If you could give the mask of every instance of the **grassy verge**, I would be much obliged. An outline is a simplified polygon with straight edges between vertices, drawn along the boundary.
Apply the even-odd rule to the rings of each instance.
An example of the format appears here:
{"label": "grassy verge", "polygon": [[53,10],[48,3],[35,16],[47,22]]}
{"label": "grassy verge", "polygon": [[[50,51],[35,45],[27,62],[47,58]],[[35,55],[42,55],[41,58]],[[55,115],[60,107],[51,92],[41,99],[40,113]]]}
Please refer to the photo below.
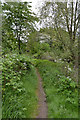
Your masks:
{"label": "grassy verge", "polygon": [[33,119],[33,113],[35,112],[34,110],[36,109],[37,103],[36,91],[37,87],[37,78],[35,72],[35,67],[32,66],[32,65],[26,56],[19,55],[15,54],[10,54],[12,55],[7,54],[3,59],[2,82],[2,102],[3,100],[2,107],[2,118],[30,118],[32,117]]}
{"label": "grassy verge", "polygon": [[36,116],[36,112],[38,100],[36,95],[37,85],[38,85],[37,82],[37,78],[36,74],[35,69],[32,65],[31,68],[32,66],[31,70],[32,71],[30,71],[26,74],[24,75],[26,76],[22,76],[23,84],[23,86],[25,89],[26,94],[24,98],[24,102],[23,100],[24,103],[23,103],[26,108],[25,114],[26,116],[26,118],[34,118]]}
{"label": "grassy verge", "polygon": [[56,63],[50,62],[45,60],[41,61],[43,60],[38,60],[36,63],[36,68],[37,66],[39,70],[43,80],[43,86],[46,94],[48,107],[48,118],[78,118],[78,93],[76,84],[71,78],[67,78],[64,74],[64,73],[61,72],[61,66],[63,65]]}

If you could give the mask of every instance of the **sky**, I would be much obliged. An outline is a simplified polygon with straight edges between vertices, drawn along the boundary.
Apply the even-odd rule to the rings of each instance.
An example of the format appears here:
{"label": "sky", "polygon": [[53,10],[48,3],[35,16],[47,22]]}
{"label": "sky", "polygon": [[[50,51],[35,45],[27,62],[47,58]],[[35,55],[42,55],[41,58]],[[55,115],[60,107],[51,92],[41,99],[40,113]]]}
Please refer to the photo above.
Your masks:
{"label": "sky", "polygon": [[[32,2],[31,6],[32,4],[32,8],[33,12],[35,12],[37,15],[38,9],[37,8],[41,6],[44,1],[48,1],[52,2],[53,1],[59,2],[66,1],[64,2],[68,1],[71,2],[69,1],[73,1],[71,0],[17,0],[22,2],[28,1],[26,2]],[[9,2],[13,1],[12,2],[18,1],[16,0],[0,0],[0,1],[4,2],[4,1]],[[74,1],[76,0],[73,0]],[[79,0],[79,1],[80,1],[80,0]]]}
{"label": "sky", "polygon": [[38,7],[42,5],[43,1],[44,0],[21,0],[19,1],[25,2],[25,1],[29,2],[33,2],[31,3],[33,12],[35,12],[37,15],[38,9]]}
{"label": "sky", "polygon": [[[43,2],[42,1],[44,0],[19,0],[17,1],[23,2],[27,1],[28,2],[32,2],[32,4],[31,4],[33,12],[37,13],[39,11],[35,8],[38,8]],[[6,2],[4,1],[9,2],[14,2],[18,0],[0,0],[2,2]]]}
{"label": "sky", "polygon": [[[23,2],[27,1],[28,2],[33,2],[31,4],[32,8],[31,8],[34,13],[38,14],[39,9],[37,8],[40,7],[42,5],[43,1],[46,1],[44,0],[0,0],[2,2],[14,2],[18,1]],[[40,26],[37,24],[36,22],[37,26]]]}

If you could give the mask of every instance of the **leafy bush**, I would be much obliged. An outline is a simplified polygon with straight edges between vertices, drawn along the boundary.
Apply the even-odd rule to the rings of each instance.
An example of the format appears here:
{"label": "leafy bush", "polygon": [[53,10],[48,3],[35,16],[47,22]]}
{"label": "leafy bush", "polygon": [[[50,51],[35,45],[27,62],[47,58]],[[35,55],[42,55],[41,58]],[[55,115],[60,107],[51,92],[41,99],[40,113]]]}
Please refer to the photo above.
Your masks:
{"label": "leafy bush", "polygon": [[40,45],[40,49],[45,52],[50,51],[50,47],[48,43],[41,43]]}
{"label": "leafy bush", "polygon": [[[2,78],[2,102],[3,100],[2,107],[2,118],[25,118],[29,117],[29,119],[32,115],[37,104],[37,99],[35,91],[36,91],[37,85],[37,78],[36,76],[34,67],[31,64],[29,60],[28,62],[28,58],[25,58],[27,57],[23,55],[23,56],[15,54],[9,55],[7,54],[3,60]],[[28,87],[24,86],[25,82],[26,82],[27,85],[28,83]],[[33,102],[34,104],[31,103]]]}
{"label": "leafy bush", "polygon": [[[66,98],[67,96],[66,102],[70,102],[72,104],[77,106],[78,102],[77,99],[78,101],[78,95],[77,86],[76,82],[72,81],[72,79],[68,77],[63,76],[59,76],[59,80],[56,85],[58,87],[57,91],[65,95],[66,95]],[[75,100],[73,99],[75,96]]]}
{"label": "leafy bush", "polygon": [[36,65],[38,68],[41,74],[43,81],[43,85],[46,95],[47,102],[48,106],[48,118],[77,118],[78,116],[78,92],[77,85],[70,77],[66,77],[63,71],[63,74],[61,71],[62,64],[60,63],[54,63],[46,60],[40,61],[42,60],[38,60],[37,62],[36,60]]}

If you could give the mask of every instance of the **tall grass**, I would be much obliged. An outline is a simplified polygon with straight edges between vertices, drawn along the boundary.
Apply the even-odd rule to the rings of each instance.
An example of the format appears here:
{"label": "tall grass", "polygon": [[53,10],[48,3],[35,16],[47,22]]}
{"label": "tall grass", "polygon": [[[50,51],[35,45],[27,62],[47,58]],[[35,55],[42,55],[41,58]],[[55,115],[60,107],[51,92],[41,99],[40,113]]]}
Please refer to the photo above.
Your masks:
{"label": "tall grass", "polygon": [[76,84],[70,77],[70,79],[65,76],[65,75],[66,74],[61,72],[61,67],[62,65],[58,63],[56,63],[50,62],[46,60],[40,61],[42,60],[38,60],[36,63],[36,68],[37,66],[39,70],[43,80],[43,85],[46,95],[48,107],[48,118],[78,118],[78,92]]}

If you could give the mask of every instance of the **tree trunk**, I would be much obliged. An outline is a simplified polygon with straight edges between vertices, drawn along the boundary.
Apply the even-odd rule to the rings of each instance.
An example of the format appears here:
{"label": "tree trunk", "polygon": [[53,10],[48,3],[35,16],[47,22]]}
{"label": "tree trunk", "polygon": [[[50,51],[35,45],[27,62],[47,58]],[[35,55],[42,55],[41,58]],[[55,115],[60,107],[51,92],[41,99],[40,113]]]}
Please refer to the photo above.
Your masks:
{"label": "tree trunk", "polygon": [[18,36],[18,44],[19,50],[19,54],[21,54],[20,49],[20,36]]}
{"label": "tree trunk", "polygon": [[[18,33],[17,23],[16,25],[16,31],[18,43],[19,54],[21,54],[20,49],[21,49],[20,44],[20,35]],[[21,26],[20,28],[20,33],[21,31]]]}

